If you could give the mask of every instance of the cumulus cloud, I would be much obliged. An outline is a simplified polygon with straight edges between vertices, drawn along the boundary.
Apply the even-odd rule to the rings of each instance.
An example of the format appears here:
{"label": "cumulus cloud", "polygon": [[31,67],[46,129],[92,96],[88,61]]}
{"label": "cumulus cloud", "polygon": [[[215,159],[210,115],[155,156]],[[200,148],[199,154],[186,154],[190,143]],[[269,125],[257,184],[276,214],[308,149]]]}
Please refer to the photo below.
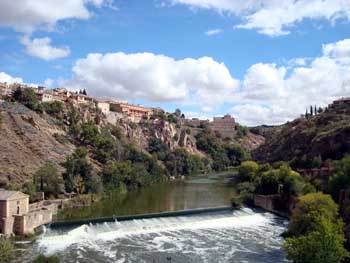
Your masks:
{"label": "cumulus cloud", "polygon": [[158,55],[151,53],[143,53],[127,54],[120,52],[121,53],[93,54],[88,54],[86,58],[80,59],[76,62],[73,68],[73,79],[66,83],[74,89],[87,88],[90,93],[96,96],[104,97],[108,96],[123,99],[141,99],[158,102],[167,101],[188,101],[188,103],[206,103],[210,104],[216,101],[223,101],[222,95],[228,97],[233,95],[233,90],[239,86],[239,82],[232,77],[228,69],[223,63],[219,63],[208,57],[204,57],[196,59],[189,58],[178,60],[162,55]]}
{"label": "cumulus cloud", "polygon": [[0,72],[0,82],[3,83],[9,83],[7,84],[16,83],[23,83],[23,79],[18,77],[13,77],[4,72]]}
{"label": "cumulus cloud", "polygon": [[349,58],[350,56],[350,39],[345,39],[343,40],[335,43],[331,43],[323,45],[323,53],[326,57],[327,56],[334,58]]}
{"label": "cumulus cloud", "polygon": [[17,0],[15,1],[0,1],[0,26],[10,27],[19,32],[30,34],[39,28],[42,29],[49,30],[53,28],[56,24],[59,21],[67,19],[86,19],[90,18],[92,14],[88,9],[89,4],[100,8],[104,3],[111,4],[111,1],[101,0],[65,0],[64,4],[59,0],[34,0],[36,1],[28,0]]}
{"label": "cumulus cloud", "polygon": [[69,19],[89,19],[92,15],[91,11],[87,8],[90,6],[94,6],[99,8],[106,6],[113,9],[117,9],[113,4],[113,0],[65,0],[63,4],[61,0],[25,0],[7,1],[0,1],[0,27],[9,27],[16,31],[25,34],[22,42],[26,47],[27,53],[33,56],[41,58],[45,60],[50,60],[67,56],[71,53],[68,47],[58,48],[50,46],[51,39],[47,38],[38,38],[31,41],[28,39],[35,31],[39,30],[50,31],[54,30],[58,22]]}
{"label": "cumulus cloud", "polygon": [[[308,66],[304,66],[296,65],[288,71],[284,66],[278,66],[275,64],[263,64],[261,63],[253,65],[247,70],[244,80],[236,101],[236,105],[232,110],[239,120],[248,125],[259,124],[279,124],[297,117],[305,112],[305,109],[312,105],[325,106],[333,100],[343,96],[350,96],[350,54],[343,52],[338,53],[333,57],[332,53],[339,49],[343,51],[343,43],[347,43],[348,39],[334,43],[328,44],[326,52],[320,57],[314,58]],[[341,55],[343,59],[336,59]]]}
{"label": "cumulus cloud", "polygon": [[285,35],[290,33],[289,28],[295,24],[305,19],[325,19],[333,23],[339,19],[350,19],[350,0],[286,0],[282,1],[278,0],[249,0],[245,1],[233,0],[168,0],[173,4],[182,4],[187,5],[193,8],[212,9],[222,13],[227,13],[236,15],[242,17],[243,23],[236,26],[236,28],[251,29],[256,29],[259,33],[271,36],[276,36]]}
{"label": "cumulus cloud", "polygon": [[51,39],[47,37],[41,38],[35,38],[32,40],[27,37],[23,37],[21,41],[25,46],[26,47],[26,51],[29,55],[40,58],[44,60],[48,61],[52,60],[69,56],[71,50],[67,47],[62,47],[58,48],[51,45]]}
{"label": "cumulus cloud", "polygon": [[204,33],[208,36],[212,36],[217,35],[223,32],[223,30],[221,29],[211,29],[213,30],[209,30]]}

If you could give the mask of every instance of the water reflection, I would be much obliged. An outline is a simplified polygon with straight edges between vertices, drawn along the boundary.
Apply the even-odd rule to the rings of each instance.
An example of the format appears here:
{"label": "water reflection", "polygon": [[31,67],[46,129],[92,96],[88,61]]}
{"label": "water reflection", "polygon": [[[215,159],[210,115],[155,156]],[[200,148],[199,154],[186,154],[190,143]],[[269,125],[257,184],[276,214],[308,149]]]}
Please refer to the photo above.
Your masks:
{"label": "water reflection", "polygon": [[154,185],[140,189],[136,191],[131,191],[126,194],[110,194],[110,196],[99,202],[94,203],[91,207],[85,207],[77,209],[68,209],[61,211],[57,218],[58,220],[67,219],[92,218],[101,217],[107,217],[115,215],[126,215],[180,210],[198,208],[212,207],[225,205],[229,205],[230,201],[234,194],[234,188],[229,183],[234,174],[230,173],[225,173],[221,174],[204,175],[192,177],[182,181],[173,181]]}

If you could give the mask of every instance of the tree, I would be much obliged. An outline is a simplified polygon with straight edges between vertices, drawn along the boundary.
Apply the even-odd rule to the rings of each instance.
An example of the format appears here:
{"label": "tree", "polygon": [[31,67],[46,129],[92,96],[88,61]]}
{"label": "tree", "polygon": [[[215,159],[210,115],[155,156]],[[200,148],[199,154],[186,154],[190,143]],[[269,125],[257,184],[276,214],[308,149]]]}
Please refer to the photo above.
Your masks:
{"label": "tree", "polygon": [[111,136],[105,135],[98,135],[94,140],[96,159],[103,163],[105,163],[109,160],[113,159],[115,151],[116,151],[116,145],[115,141]]}
{"label": "tree", "polygon": [[81,139],[83,142],[92,144],[94,143],[97,136],[99,134],[98,127],[91,122],[85,122],[81,127],[81,136],[80,134]]}
{"label": "tree", "polygon": [[330,195],[327,195],[319,192],[317,193],[312,193],[299,197],[298,201],[294,210],[293,211],[289,227],[289,234],[297,236],[302,235],[311,231],[316,230],[317,226],[314,223],[319,216],[323,217],[333,223],[336,223],[338,219],[338,207],[332,199]]}
{"label": "tree", "polygon": [[181,110],[180,109],[176,109],[175,112],[175,116],[179,118],[181,117]]}
{"label": "tree", "polygon": [[287,259],[291,260],[295,263],[339,263],[347,254],[347,253],[344,247],[344,243],[343,224],[339,221],[334,223],[321,216],[315,218],[316,222],[314,222],[318,229],[310,232],[305,235],[291,238],[287,238],[284,247],[287,253]]}
{"label": "tree", "polygon": [[36,95],[33,89],[31,88],[25,88],[23,89],[19,87],[19,88],[16,89],[13,94],[13,98],[17,101],[23,104],[29,108],[33,110],[36,110],[38,106],[39,103],[37,99]]}
{"label": "tree", "polygon": [[46,163],[46,164],[39,168],[35,174],[34,173],[34,178],[35,184],[38,190],[43,192],[47,195],[52,195],[56,196],[63,191],[64,187],[63,181],[56,166],[51,163]]}
{"label": "tree", "polygon": [[332,162],[332,174],[329,179],[329,190],[333,198],[338,201],[339,200],[339,196],[340,190],[344,189],[348,189],[350,186],[350,156],[346,156],[341,160]]}
{"label": "tree", "polygon": [[153,137],[149,139],[148,148],[149,153],[153,154],[154,153],[156,154],[158,159],[161,160],[165,160],[170,151],[169,147],[160,139]]}
{"label": "tree", "polygon": [[84,183],[84,192],[92,192],[88,186],[92,176],[91,173],[92,168],[88,161],[86,148],[82,147],[78,147],[72,155],[67,156],[65,165],[66,169],[64,176],[66,190],[70,192],[74,191],[78,192],[81,190],[81,186],[78,184],[79,180],[74,178],[81,177]]}
{"label": "tree", "polygon": [[253,181],[258,170],[259,170],[259,166],[256,162],[252,161],[245,161],[244,163],[243,161],[238,170],[239,176],[242,181]]}

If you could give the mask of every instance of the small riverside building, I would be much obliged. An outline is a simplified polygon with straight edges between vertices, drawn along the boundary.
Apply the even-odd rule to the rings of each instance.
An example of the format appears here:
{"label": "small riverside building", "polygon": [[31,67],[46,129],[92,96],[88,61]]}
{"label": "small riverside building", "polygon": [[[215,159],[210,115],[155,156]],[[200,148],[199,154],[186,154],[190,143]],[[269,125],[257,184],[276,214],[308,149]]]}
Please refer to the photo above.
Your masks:
{"label": "small riverside building", "polygon": [[[29,196],[21,192],[17,191],[12,191],[0,189],[0,233],[6,236],[10,236],[14,234],[19,235],[23,235],[33,233],[35,228],[43,224],[48,223],[52,221],[52,210],[40,207],[29,205]],[[34,208],[31,210],[31,206]]]}

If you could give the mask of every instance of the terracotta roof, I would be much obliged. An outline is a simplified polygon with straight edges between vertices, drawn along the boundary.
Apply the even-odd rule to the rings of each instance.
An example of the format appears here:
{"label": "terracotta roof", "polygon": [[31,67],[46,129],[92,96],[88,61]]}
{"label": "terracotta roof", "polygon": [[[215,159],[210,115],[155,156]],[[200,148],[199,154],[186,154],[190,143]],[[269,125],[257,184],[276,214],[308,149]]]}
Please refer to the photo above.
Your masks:
{"label": "terracotta roof", "polygon": [[19,198],[27,197],[29,196],[21,192],[17,191],[1,190],[0,191],[0,200],[7,200],[12,199],[16,197]]}

